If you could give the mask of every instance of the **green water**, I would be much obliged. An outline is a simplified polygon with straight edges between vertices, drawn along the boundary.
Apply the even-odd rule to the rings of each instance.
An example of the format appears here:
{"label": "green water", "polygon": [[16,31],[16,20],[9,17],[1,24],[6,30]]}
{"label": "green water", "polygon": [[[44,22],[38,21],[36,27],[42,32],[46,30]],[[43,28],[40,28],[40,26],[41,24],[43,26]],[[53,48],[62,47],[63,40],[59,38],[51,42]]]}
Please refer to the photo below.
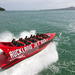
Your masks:
{"label": "green water", "polygon": [[69,10],[67,11],[12,11],[0,12],[0,33],[4,32],[5,31],[9,31],[16,35],[17,35],[21,32],[27,30],[25,31],[36,30],[38,32],[42,33],[51,32],[55,32],[57,33],[57,37],[55,39],[56,42],[58,42],[57,50],[59,55],[59,59],[58,62],[55,63],[54,66],[60,69],[58,70],[60,71],[56,72],[53,69],[53,71],[48,67],[47,69],[43,69],[39,74],[40,75],[75,75],[75,11]]}

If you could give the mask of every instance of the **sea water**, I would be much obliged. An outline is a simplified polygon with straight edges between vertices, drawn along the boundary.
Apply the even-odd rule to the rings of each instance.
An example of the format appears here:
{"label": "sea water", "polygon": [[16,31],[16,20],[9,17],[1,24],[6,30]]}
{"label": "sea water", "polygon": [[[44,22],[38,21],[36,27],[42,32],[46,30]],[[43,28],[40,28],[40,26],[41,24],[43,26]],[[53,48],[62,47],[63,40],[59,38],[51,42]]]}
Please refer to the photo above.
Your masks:
{"label": "sea water", "polygon": [[75,11],[66,10],[62,11],[63,10],[59,11],[10,11],[0,12],[0,41],[11,41],[13,38],[18,39],[19,37],[23,37],[28,36],[28,37],[32,34],[36,35],[36,32],[43,33],[51,32],[52,33],[57,33],[57,35],[53,41],[42,51],[35,55],[25,60],[6,70],[0,72],[0,75],[75,75]]}

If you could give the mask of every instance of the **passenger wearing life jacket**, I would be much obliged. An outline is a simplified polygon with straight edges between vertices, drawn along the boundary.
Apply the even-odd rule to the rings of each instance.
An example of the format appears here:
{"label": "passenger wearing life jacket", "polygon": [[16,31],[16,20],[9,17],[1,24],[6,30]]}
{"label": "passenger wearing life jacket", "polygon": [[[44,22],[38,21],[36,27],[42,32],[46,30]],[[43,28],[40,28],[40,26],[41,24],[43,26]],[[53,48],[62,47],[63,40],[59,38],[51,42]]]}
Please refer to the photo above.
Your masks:
{"label": "passenger wearing life jacket", "polygon": [[24,39],[20,38],[19,37],[19,41],[22,41]]}
{"label": "passenger wearing life jacket", "polygon": [[31,34],[30,38],[34,37],[32,36]]}
{"label": "passenger wearing life jacket", "polygon": [[40,35],[38,32],[36,35]]}
{"label": "passenger wearing life jacket", "polygon": [[16,44],[16,40],[14,39],[13,38],[12,42],[15,46]]}
{"label": "passenger wearing life jacket", "polygon": [[18,46],[25,46],[23,44],[19,42],[14,39],[12,41],[13,45]]}
{"label": "passenger wearing life jacket", "polygon": [[19,42],[20,41],[25,43],[27,41],[23,40],[25,39],[19,38]]}
{"label": "passenger wearing life jacket", "polygon": [[40,38],[39,35],[36,35],[35,39],[40,40],[42,40],[41,36]]}
{"label": "passenger wearing life jacket", "polygon": [[44,34],[42,34],[38,35],[44,38],[48,38],[48,35]]}
{"label": "passenger wearing life jacket", "polygon": [[26,40],[29,38],[23,39],[21,38],[18,40],[26,44],[27,45],[32,44]]}
{"label": "passenger wearing life jacket", "polygon": [[24,38],[27,39],[27,36]]}

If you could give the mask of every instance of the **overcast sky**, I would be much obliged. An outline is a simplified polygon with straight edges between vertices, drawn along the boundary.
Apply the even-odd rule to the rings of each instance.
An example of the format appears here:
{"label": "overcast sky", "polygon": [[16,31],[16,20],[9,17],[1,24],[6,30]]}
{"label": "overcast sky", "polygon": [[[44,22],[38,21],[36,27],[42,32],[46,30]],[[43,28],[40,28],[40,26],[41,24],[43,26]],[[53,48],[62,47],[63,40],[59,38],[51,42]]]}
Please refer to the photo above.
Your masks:
{"label": "overcast sky", "polygon": [[0,6],[3,7],[8,10],[34,10],[47,9],[51,9],[62,8],[66,7],[75,6],[75,0],[0,0]]}

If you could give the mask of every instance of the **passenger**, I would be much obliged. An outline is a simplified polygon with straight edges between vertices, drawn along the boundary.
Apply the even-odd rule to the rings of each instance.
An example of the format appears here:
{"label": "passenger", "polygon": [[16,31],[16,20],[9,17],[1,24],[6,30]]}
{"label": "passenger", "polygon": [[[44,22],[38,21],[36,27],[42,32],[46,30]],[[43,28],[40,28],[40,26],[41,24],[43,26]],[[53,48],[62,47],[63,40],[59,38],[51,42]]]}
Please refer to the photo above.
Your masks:
{"label": "passenger", "polygon": [[42,37],[44,35],[42,34],[38,35]]}
{"label": "passenger", "polygon": [[24,38],[27,39],[27,36]]}
{"label": "passenger", "polygon": [[41,37],[46,38],[47,38],[49,37],[45,34],[41,34]]}
{"label": "passenger", "polygon": [[12,42],[16,40],[14,39],[13,39]]}
{"label": "passenger", "polygon": [[[31,43],[24,39],[20,38],[19,41],[20,41],[26,44],[26,45],[31,44]],[[27,37],[27,39],[28,39],[28,38]]]}
{"label": "passenger", "polygon": [[32,35],[29,37],[32,38]]}
{"label": "passenger", "polygon": [[33,42],[33,43],[38,41],[35,40],[33,39],[30,41]]}
{"label": "passenger", "polygon": [[35,38],[39,40],[42,40],[42,38],[37,35],[36,36]]}
{"label": "passenger", "polygon": [[12,42],[15,46],[17,43],[15,39],[13,39]]}
{"label": "passenger", "polygon": [[23,39],[24,38],[19,38],[19,41],[22,41]]}
{"label": "passenger", "polygon": [[37,36],[33,35],[32,38],[35,38]]}
{"label": "passenger", "polygon": [[38,32],[36,35],[40,35]]}
{"label": "passenger", "polygon": [[27,46],[28,45],[32,43],[29,42],[25,42]]}
{"label": "passenger", "polygon": [[27,42],[23,39],[21,38],[18,40],[24,43]]}
{"label": "passenger", "polygon": [[23,44],[19,42],[14,39],[13,38],[12,43],[16,46],[25,46]]}

